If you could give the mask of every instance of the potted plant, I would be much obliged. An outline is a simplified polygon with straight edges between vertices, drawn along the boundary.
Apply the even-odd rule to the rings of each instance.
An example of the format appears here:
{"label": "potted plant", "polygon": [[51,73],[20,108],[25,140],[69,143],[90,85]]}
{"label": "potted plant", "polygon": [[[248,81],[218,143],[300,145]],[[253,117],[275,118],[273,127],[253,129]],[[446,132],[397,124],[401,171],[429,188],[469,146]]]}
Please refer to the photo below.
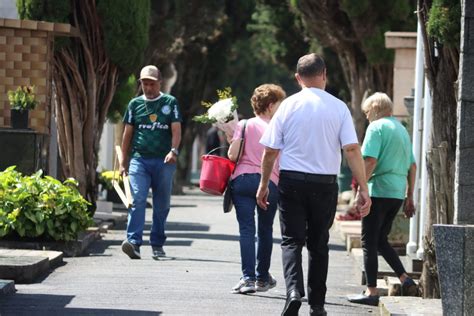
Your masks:
{"label": "potted plant", "polygon": [[115,172],[111,170],[103,170],[99,175],[98,179],[98,183],[101,184],[101,191],[105,189],[107,193],[106,197],[107,201],[113,202],[116,203],[121,203],[121,199],[120,198],[114,189],[112,181],[115,178],[119,183],[119,185],[123,186],[122,178],[120,177],[118,172],[116,170]]}
{"label": "potted plant", "polygon": [[29,111],[34,109],[38,103],[34,91],[34,86],[28,86],[20,86],[15,90],[8,90],[8,98],[11,108],[11,124],[12,128],[17,129],[28,129],[28,115]]}

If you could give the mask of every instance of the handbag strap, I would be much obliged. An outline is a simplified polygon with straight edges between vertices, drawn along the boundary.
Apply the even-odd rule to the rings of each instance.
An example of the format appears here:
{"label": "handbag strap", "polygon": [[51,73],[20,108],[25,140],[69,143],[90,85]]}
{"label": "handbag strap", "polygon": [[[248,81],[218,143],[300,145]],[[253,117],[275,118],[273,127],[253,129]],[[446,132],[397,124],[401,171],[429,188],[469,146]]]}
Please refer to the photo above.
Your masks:
{"label": "handbag strap", "polygon": [[[239,148],[237,159],[237,162],[236,160],[235,165],[237,165],[240,159],[240,157],[242,152],[245,136],[245,131],[247,123],[247,120],[244,120],[244,123],[241,134],[241,142]],[[236,168],[233,169],[232,174],[234,173]]]}

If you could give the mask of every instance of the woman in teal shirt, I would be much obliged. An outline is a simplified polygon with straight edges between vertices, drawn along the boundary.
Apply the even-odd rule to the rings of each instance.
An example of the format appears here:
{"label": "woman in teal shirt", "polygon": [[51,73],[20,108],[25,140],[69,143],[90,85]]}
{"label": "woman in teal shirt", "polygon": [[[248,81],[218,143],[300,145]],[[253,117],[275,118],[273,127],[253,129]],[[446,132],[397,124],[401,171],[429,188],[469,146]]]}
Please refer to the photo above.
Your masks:
{"label": "woman in teal shirt", "polygon": [[380,253],[395,272],[402,283],[402,295],[412,291],[417,288],[414,282],[407,274],[396,252],[388,242],[388,237],[393,222],[400,208],[404,204],[404,211],[407,217],[413,216],[414,212],[413,193],[416,169],[416,165],[409,136],[405,128],[392,114],[393,105],[389,97],[384,93],[375,93],[365,101],[362,108],[370,124],[367,129],[362,148],[369,188],[369,194],[372,200],[371,213],[362,219],[362,245],[364,256],[364,265],[367,283],[367,290],[363,294],[349,298],[350,302],[372,305],[378,305],[379,297],[376,286],[378,267],[378,253]]}

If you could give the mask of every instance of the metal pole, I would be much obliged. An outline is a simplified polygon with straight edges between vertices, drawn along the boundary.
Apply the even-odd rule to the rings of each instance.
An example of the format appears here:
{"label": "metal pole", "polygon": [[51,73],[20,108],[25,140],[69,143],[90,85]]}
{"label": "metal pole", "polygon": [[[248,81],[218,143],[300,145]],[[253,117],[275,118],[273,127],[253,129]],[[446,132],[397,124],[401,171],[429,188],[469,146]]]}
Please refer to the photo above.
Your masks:
{"label": "metal pole", "polygon": [[425,80],[424,106],[423,115],[423,128],[422,147],[421,174],[420,211],[419,234],[417,256],[421,260],[423,257],[424,251],[423,238],[425,234],[425,229],[428,201],[427,201],[429,189],[427,166],[426,156],[429,149],[429,142],[431,134],[432,112],[432,107],[431,92],[426,77]]}
{"label": "metal pole", "polygon": [[407,254],[414,256],[417,250],[418,228],[419,204],[419,192],[420,186],[419,181],[420,177],[421,147],[421,121],[422,105],[421,103],[422,99],[424,72],[423,49],[423,43],[420,25],[418,22],[417,36],[416,53],[415,78],[414,111],[413,120],[413,151],[417,165],[416,174],[416,178],[413,196],[416,212],[414,216],[410,220],[409,237],[409,241],[406,247]]}

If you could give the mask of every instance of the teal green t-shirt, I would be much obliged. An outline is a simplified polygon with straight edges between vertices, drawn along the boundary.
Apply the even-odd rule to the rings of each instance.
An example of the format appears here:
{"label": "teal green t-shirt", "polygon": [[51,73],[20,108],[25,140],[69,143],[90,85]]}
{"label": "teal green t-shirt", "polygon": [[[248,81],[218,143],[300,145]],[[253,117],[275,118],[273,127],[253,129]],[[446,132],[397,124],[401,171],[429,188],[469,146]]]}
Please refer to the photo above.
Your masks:
{"label": "teal green t-shirt", "polygon": [[365,138],[362,147],[362,154],[364,157],[371,157],[377,159],[377,164],[368,183],[370,197],[390,198],[404,199],[406,194],[407,177],[411,164],[415,162],[410,139],[407,131],[403,125],[394,117],[387,117],[372,122],[367,129]]}
{"label": "teal green t-shirt", "polygon": [[164,158],[169,152],[171,148],[172,133],[171,132],[171,123],[176,122],[181,122],[182,120],[177,101],[173,96],[162,93],[157,99],[151,100],[145,100],[143,95],[135,98],[131,100],[125,113],[123,120],[124,123],[133,125],[134,131],[132,142],[132,157],[159,158]]}

